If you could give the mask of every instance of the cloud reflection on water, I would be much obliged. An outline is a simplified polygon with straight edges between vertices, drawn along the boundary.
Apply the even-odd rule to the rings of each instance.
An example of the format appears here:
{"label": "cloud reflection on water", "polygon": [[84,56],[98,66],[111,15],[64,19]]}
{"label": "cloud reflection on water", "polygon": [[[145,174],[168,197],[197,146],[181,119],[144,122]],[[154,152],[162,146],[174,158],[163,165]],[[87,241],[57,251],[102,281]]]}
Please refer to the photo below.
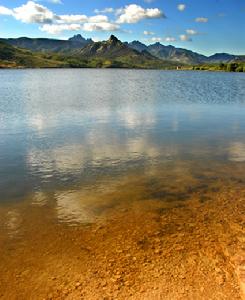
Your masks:
{"label": "cloud reflection on water", "polygon": [[239,142],[235,142],[231,144],[229,150],[229,158],[231,161],[240,162],[244,162],[245,160],[245,143]]}
{"label": "cloud reflection on water", "polygon": [[[245,122],[243,110],[244,94],[244,77],[238,74],[199,72],[177,72],[122,70],[21,70],[8,72],[2,71],[0,110],[0,189],[3,194],[1,200],[23,199],[26,195],[35,194],[32,201],[35,206],[45,206],[48,202],[46,193],[52,192],[57,196],[55,201],[62,217],[77,211],[84,215],[83,197],[80,204],[78,195],[65,194],[67,190],[77,192],[84,182],[99,184],[99,179],[104,178],[105,182],[110,178],[135,172],[154,175],[156,170],[169,161],[176,165],[183,161],[186,167],[194,161],[200,162],[222,160],[226,163],[228,159],[239,164],[244,161],[244,134]],[[68,197],[72,198],[69,210]],[[165,169],[167,175],[170,170]]]}
{"label": "cloud reflection on water", "polygon": [[83,195],[81,192],[77,191],[73,191],[71,192],[57,192],[54,197],[56,201],[56,207],[57,217],[58,221],[62,222],[67,223],[70,225],[74,225],[77,223],[81,223],[85,224],[94,222],[95,216],[92,211],[90,207],[92,205],[88,205],[88,203],[84,203],[83,200]]}
{"label": "cloud reflection on water", "polygon": [[5,217],[6,218],[5,223],[6,228],[9,236],[12,237],[18,235],[20,227],[21,227],[22,219],[22,217],[20,213],[17,209],[13,209],[8,211]]}

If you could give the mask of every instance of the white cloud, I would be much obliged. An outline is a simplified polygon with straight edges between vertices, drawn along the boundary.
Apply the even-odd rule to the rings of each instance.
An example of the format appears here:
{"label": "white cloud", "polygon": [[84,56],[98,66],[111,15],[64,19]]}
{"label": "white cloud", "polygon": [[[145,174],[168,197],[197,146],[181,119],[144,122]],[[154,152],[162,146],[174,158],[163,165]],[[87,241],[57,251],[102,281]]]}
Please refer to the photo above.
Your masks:
{"label": "white cloud", "polygon": [[84,23],[88,21],[88,17],[85,15],[61,15],[57,17],[57,22],[60,23]]}
{"label": "white cloud", "polygon": [[98,14],[103,13],[113,13],[114,11],[114,9],[110,7],[111,8],[106,8],[101,10],[97,9],[94,10],[94,13]]}
{"label": "white cloud", "polygon": [[188,35],[196,35],[199,33],[195,30],[191,29],[187,29],[186,32]]}
{"label": "white cloud", "polygon": [[[12,15],[15,19],[25,23],[34,23],[43,25],[39,27],[40,30],[52,34],[59,34],[64,31],[75,31],[79,30],[92,31],[113,31],[118,30],[120,26],[109,21],[108,17],[104,15],[87,16],[82,14],[68,15],[57,15],[50,10],[48,8],[33,1],[28,1],[27,3],[13,9],[9,9],[3,6],[0,6],[0,15]],[[60,1],[54,0],[57,4]]]}
{"label": "white cloud", "polygon": [[207,23],[208,22],[208,18],[204,17],[197,17],[195,20],[195,22],[202,23]]}
{"label": "white cloud", "polygon": [[103,15],[98,15],[90,17],[88,17],[85,15],[61,15],[57,17],[57,23],[94,23],[102,23],[109,22],[108,19],[108,17]]}
{"label": "white cloud", "polygon": [[45,24],[39,28],[41,31],[56,35],[61,33],[64,31],[77,31],[82,30],[91,32],[96,31],[115,31],[119,29],[119,25],[107,22],[103,22],[101,23],[94,23],[74,24]]}
{"label": "white cloud", "polygon": [[51,23],[55,20],[57,16],[54,13],[44,6],[36,3],[32,1],[28,1],[27,3],[22,5],[22,6],[15,8],[12,10],[12,14],[15,18],[16,19],[24,23],[36,23],[40,24],[45,23]]}
{"label": "white cloud", "polygon": [[43,26],[39,27],[40,30],[47,33],[56,35],[62,33],[64,31],[76,31],[81,30],[81,25],[79,24],[44,24]]}
{"label": "white cloud", "polygon": [[186,5],[184,4],[178,4],[177,7],[178,10],[182,12],[183,11],[186,9]]}
{"label": "white cloud", "polygon": [[146,35],[154,35],[156,33],[149,31],[144,31],[143,34]]}
{"label": "white cloud", "polygon": [[0,6],[0,15],[13,15],[13,11],[12,10],[7,8],[3,6]]}
{"label": "white cloud", "polygon": [[192,41],[192,39],[188,36],[189,35],[183,34],[179,36],[181,41]]}
{"label": "white cloud", "polygon": [[109,21],[107,16],[103,15],[95,15],[97,16],[93,16],[89,18],[89,22],[92,23],[108,23]]}
{"label": "white cloud", "polygon": [[159,37],[153,37],[149,40],[152,42],[162,42],[163,40],[163,38]]}
{"label": "white cloud", "polygon": [[117,23],[121,24],[124,23],[136,23],[144,19],[151,19],[164,17],[164,13],[160,10],[157,8],[150,8],[145,9],[138,5],[134,4],[131,4],[122,9],[117,10],[117,15],[119,15],[118,20],[117,18]]}
{"label": "white cloud", "polygon": [[172,37],[166,37],[165,40],[167,42],[175,42],[176,40],[176,38]]}
{"label": "white cloud", "polygon": [[87,23],[83,24],[82,29],[82,30],[87,31],[91,31],[89,32],[96,31],[115,31],[119,29],[119,25],[117,24],[112,23],[108,22],[102,22],[100,23]]}
{"label": "white cloud", "polygon": [[157,42],[174,42],[177,40],[173,37],[168,37],[164,38],[160,37],[153,37],[148,41],[156,43]]}

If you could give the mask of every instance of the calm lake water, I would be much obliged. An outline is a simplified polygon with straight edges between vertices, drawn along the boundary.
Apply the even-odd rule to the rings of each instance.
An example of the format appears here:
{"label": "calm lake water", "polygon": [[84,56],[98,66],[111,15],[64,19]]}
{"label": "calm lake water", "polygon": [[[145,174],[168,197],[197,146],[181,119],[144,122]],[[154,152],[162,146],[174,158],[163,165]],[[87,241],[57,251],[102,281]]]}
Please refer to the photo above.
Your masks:
{"label": "calm lake water", "polygon": [[[245,180],[245,74],[200,72],[133,70],[85,70],[0,70],[0,207],[14,207],[28,200],[30,205],[49,206],[58,211],[56,215],[58,222],[88,222],[92,214],[97,214],[100,206],[92,206],[104,192],[128,180],[129,184],[138,178],[139,191],[130,200],[148,197],[164,201],[185,200],[191,187],[196,187],[196,191],[201,191],[203,186],[215,188],[214,184],[225,184],[232,181],[237,182]],[[108,206],[112,207],[118,200],[115,192]],[[102,205],[104,210],[107,206],[105,200]]]}

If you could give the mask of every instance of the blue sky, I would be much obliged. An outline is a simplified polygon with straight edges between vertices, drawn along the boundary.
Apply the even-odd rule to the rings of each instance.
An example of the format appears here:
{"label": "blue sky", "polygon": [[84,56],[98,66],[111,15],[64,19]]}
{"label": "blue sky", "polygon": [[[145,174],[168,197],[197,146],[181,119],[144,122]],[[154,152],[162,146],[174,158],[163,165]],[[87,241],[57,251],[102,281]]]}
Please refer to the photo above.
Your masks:
{"label": "blue sky", "polygon": [[0,0],[0,37],[18,37],[22,36],[59,38],[66,39],[72,35],[80,33],[85,37],[91,37],[95,40],[103,40],[114,34],[123,41],[138,40],[147,44],[153,43],[158,41],[166,45],[171,44],[177,47],[187,48],[207,55],[219,52],[225,52],[237,54],[245,54],[245,0],[185,0],[181,1],[169,0],[135,0],[130,1],[122,0],[95,0],[91,1],[67,0],[40,0],[36,1],[20,0]]}

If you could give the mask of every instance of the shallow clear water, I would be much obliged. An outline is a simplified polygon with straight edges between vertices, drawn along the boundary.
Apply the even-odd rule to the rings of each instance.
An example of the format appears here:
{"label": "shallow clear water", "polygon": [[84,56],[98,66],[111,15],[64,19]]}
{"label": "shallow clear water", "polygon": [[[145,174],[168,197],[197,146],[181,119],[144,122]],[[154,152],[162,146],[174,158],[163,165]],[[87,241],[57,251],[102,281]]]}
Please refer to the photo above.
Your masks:
{"label": "shallow clear water", "polygon": [[[209,185],[218,179],[223,180],[234,171],[241,180],[245,179],[241,166],[245,167],[245,74],[228,73],[126,70],[85,70],[0,70],[0,205],[16,205],[32,196],[32,203],[57,204],[60,220],[69,222],[83,220],[84,208],[92,205],[88,193],[108,190],[112,183],[126,178],[139,177],[142,183],[141,195],[165,199],[174,198],[175,194],[163,193],[162,186],[179,191],[177,198],[183,193],[178,184],[189,186],[194,184],[193,179]],[[161,189],[157,184],[152,184],[152,180],[160,180]],[[86,205],[80,202],[85,192]],[[205,171],[213,174],[204,176]],[[74,197],[80,199],[78,204]]]}

